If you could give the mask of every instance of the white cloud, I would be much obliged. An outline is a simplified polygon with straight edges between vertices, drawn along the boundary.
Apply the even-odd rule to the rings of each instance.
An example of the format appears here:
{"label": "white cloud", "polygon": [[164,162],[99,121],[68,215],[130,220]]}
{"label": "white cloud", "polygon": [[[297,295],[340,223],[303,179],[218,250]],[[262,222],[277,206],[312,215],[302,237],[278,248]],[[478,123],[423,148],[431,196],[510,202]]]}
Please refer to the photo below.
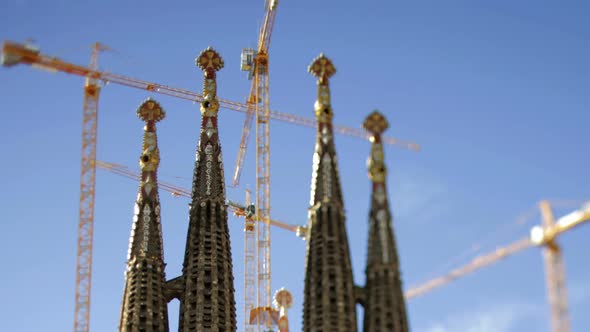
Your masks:
{"label": "white cloud", "polygon": [[484,308],[478,311],[467,312],[450,316],[442,323],[435,323],[423,332],[509,332],[516,323],[522,319],[535,313],[539,308],[531,305],[520,303],[506,303]]}

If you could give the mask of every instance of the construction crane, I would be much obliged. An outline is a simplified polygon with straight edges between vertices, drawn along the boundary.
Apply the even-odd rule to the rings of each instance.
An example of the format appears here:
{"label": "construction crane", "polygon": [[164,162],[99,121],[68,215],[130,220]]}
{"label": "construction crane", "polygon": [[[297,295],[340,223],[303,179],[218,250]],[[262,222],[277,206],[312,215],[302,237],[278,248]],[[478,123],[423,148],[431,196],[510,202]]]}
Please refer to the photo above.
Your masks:
{"label": "construction crane", "polygon": [[539,225],[532,228],[529,236],[506,246],[500,247],[490,253],[479,255],[467,264],[451,271],[445,275],[431,280],[417,287],[409,289],[405,293],[407,299],[417,297],[482,268],[492,264],[528,248],[535,246],[543,247],[544,262],[546,274],[546,281],[551,314],[552,332],[570,332],[569,315],[567,305],[567,296],[565,280],[565,271],[562,254],[559,246],[555,240],[558,236],[590,220],[590,201],[580,208],[562,217],[555,221],[549,201],[541,201],[539,205],[543,222]]}
{"label": "construction crane", "polygon": [[[81,161],[80,191],[78,237],[76,277],[75,310],[74,331],[88,332],[90,319],[91,281],[93,240],[94,216],[95,188],[96,180],[95,176],[96,170],[95,166],[97,133],[98,99],[100,91],[100,87],[97,80],[91,76],[87,76],[84,88]],[[89,67],[93,70],[98,70],[98,53],[107,48],[95,42],[92,53]]]}
{"label": "construction crane", "polygon": [[[87,74],[98,69],[98,53],[109,48],[97,42],[93,45],[89,68],[85,73],[80,72],[80,75],[85,76],[82,131],[80,190],[77,253],[74,332],[88,332],[90,317],[91,282],[94,217],[96,158],[98,102],[100,90],[99,82],[96,77]],[[23,60],[19,54],[39,54],[39,50],[31,44],[19,45],[13,45],[5,42],[2,57],[2,65],[11,66]],[[10,52],[13,47],[22,51],[16,53]],[[37,65],[34,61],[30,65]]]}
{"label": "construction crane", "polygon": [[[257,53],[252,49],[243,49],[241,56],[241,70],[248,71],[248,78],[252,80],[250,93],[248,97],[248,107],[244,124],[232,184],[237,187],[244,161],[253,118],[256,118],[256,190],[255,205],[258,210],[256,214],[262,218],[262,222],[255,224],[246,217],[246,222],[244,242],[244,317],[248,317],[252,311],[258,308],[271,308],[271,280],[270,193],[270,122],[269,79],[269,48],[277,10],[278,0],[265,0],[265,16],[259,35]],[[244,331],[248,332],[261,331],[261,324],[266,330],[270,330],[272,320],[256,320],[254,325],[251,320],[244,319]]]}
{"label": "construction crane", "polygon": [[[0,64],[7,67],[24,64],[51,72],[60,72],[86,77],[83,130],[80,211],[76,287],[75,332],[89,332],[90,295],[91,283],[93,221],[94,209],[94,195],[96,164],[97,111],[100,83],[104,84],[111,83],[187,100],[199,103],[203,101],[203,95],[184,89],[176,88],[153,82],[128,77],[108,72],[97,70],[97,54],[102,48],[100,44],[95,44],[92,59],[89,67],[78,65],[41,53],[39,49],[30,45],[7,41],[3,41]],[[271,111],[267,107],[267,112],[263,114],[261,120],[276,120],[312,128],[316,127],[316,121],[311,119],[283,112]],[[370,140],[371,135],[364,130],[335,125],[334,132],[349,136]],[[249,104],[219,99],[219,103],[222,108],[247,113]],[[382,142],[389,145],[399,145],[417,151],[420,147],[415,143],[402,141],[392,137],[383,137]],[[268,149],[262,149],[264,153],[268,156]],[[261,112],[256,111],[256,116]],[[261,108],[257,106],[256,110]]]}

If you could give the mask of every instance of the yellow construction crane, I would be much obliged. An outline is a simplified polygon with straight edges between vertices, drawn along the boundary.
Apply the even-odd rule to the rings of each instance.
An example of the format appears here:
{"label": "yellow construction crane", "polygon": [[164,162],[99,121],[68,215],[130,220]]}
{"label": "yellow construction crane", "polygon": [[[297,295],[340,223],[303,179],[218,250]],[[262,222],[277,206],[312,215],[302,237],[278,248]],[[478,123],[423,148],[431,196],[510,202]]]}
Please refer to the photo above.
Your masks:
{"label": "yellow construction crane", "polygon": [[[88,74],[84,88],[84,100],[83,111],[81,165],[78,237],[75,303],[75,310],[74,331],[89,332],[90,301],[91,297],[91,283],[94,213],[95,191],[95,177],[96,169],[94,165],[96,156],[98,101],[100,86],[96,79]],[[107,48],[95,42],[89,67],[93,70],[98,70],[98,53]]]}
{"label": "yellow construction crane", "polygon": [[567,305],[567,296],[565,280],[565,269],[560,248],[556,241],[558,236],[590,220],[590,203],[587,203],[580,208],[562,217],[555,221],[549,201],[540,201],[539,206],[543,220],[542,225],[533,227],[529,236],[506,246],[500,247],[490,253],[479,255],[466,265],[459,267],[440,277],[431,280],[419,286],[407,290],[405,294],[407,300],[424,294],[434,289],[447,284],[457,279],[489,265],[530,247],[536,246],[543,247],[543,251],[546,275],[546,281],[551,314],[552,332],[570,332],[569,315]]}
{"label": "yellow construction crane", "polygon": [[[245,155],[253,118],[256,118],[256,192],[255,205],[257,210],[256,215],[263,219],[261,223],[255,223],[247,217],[246,222],[244,242],[244,317],[249,317],[253,311],[259,308],[266,310],[271,310],[271,279],[270,195],[270,131],[269,72],[269,48],[277,10],[278,0],[265,0],[265,16],[259,35],[257,52],[252,49],[243,49],[241,56],[241,69],[248,72],[249,79],[253,78],[250,93],[248,97],[248,110],[244,124],[232,185],[237,187]],[[244,331],[248,332],[261,331],[261,325],[265,325],[265,329],[269,331],[272,320],[256,320],[254,325],[250,319],[244,319]]]}
{"label": "yellow construction crane", "polygon": [[[93,239],[95,188],[95,169],[97,133],[98,100],[100,91],[100,84],[96,77],[89,74],[98,68],[98,53],[109,48],[99,43],[94,43],[88,70],[77,72],[78,75],[85,76],[82,133],[81,164],[79,212],[77,252],[74,332],[88,332],[89,328]],[[12,43],[3,43],[2,64],[7,67],[20,63],[28,63],[34,66],[53,71],[58,69],[49,66],[45,67],[37,61],[39,56],[39,49],[31,44],[20,45]],[[77,69],[63,66],[64,71]]]}
{"label": "yellow construction crane", "polygon": [[[80,209],[78,233],[78,250],[76,284],[76,298],[74,332],[89,332],[92,252],[96,159],[98,98],[101,84],[112,83],[199,103],[203,101],[203,95],[184,89],[176,88],[153,82],[128,77],[104,71],[97,70],[97,54],[105,47],[96,42],[89,67],[78,65],[41,53],[39,49],[30,45],[7,41],[3,41],[0,64],[6,67],[24,64],[51,72],[60,72],[86,77],[83,116],[82,155]],[[261,122],[259,127],[268,129],[268,120],[271,119],[316,129],[317,124],[315,120],[283,112],[271,111],[266,107],[264,115],[258,110],[263,110],[257,102],[255,112]],[[335,125],[333,132],[368,140],[372,136],[364,130]],[[253,105],[223,99],[219,99],[219,107],[244,113]],[[401,146],[418,151],[419,147],[416,143],[402,141],[391,137],[383,137],[384,144]],[[268,141],[263,141],[263,145],[256,150],[265,154],[266,158],[256,158],[268,162]],[[266,132],[257,126],[257,132],[264,136]],[[260,180],[263,185],[268,182],[268,177]],[[264,168],[257,174],[266,174]],[[263,163],[260,167],[269,166]],[[259,206],[264,206],[264,202]]]}

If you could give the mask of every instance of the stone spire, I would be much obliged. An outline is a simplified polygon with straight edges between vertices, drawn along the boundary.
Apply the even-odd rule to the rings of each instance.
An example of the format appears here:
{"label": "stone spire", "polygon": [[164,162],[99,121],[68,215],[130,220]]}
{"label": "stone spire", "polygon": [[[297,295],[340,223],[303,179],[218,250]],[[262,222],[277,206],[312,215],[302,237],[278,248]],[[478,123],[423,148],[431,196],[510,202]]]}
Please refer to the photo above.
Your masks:
{"label": "stone spire", "polygon": [[179,331],[236,332],[236,322],[233,275],[230,242],[227,220],[227,211],[225,203],[225,191],[222,155],[218,132],[218,116],[219,105],[216,93],[216,72],[223,67],[223,61],[217,52],[209,47],[196,58],[196,64],[204,73],[204,99],[200,106],[202,121],[194,171],[190,209],[189,224],[183,269],[181,280],[180,305]]}
{"label": "stone spire", "polygon": [[372,183],[371,207],[369,215],[369,231],[368,246],[364,311],[364,332],[409,332],[407,313],[400,274],[400,266],[392,224],[392,217],[389,207],[386,186],[386,175],[387,171],[384,161],[384,153],[380,135],[388,128],[388,124],[383,115],[375,111],[368,116],[363,124],[364,128],[372,134],[371,141],[371,154],[367,161],[369,177]]}
{"label": "stone spire", "polygon": [[162,235],[160,217],[160,206],[157,181],[157,170],[160,158],[157,144],[156,129],[155,123],[163,119],[165,114],[159,103],[149,98],[137,110],[138,117],[145,122],[142,153],[140,157],[141,175],[141,181],[136,203],[134,217],[129,246],[127,267],[125,275],[126,279],[120,322],[119,331],[132,332],[138,331],[153,332],[167,332],[169,328],[167,312],[167,302],[165,298],[165,280]]}
{"label": "stone spire", "polygon": [[309,72],[318,78],[318,98],[315,104],[315,113],[318,124],[317,138],[313,158],[313,169],[311,189],[311,196],[307,237],[306,271],[304,297],[303,332],[355,332],[357,328],[354,286],[341,189],[337,165],[333,134],[332,119],[333,115],[330,100],[329,79],[336,71],[331,61],[322,54],[309,66]]}

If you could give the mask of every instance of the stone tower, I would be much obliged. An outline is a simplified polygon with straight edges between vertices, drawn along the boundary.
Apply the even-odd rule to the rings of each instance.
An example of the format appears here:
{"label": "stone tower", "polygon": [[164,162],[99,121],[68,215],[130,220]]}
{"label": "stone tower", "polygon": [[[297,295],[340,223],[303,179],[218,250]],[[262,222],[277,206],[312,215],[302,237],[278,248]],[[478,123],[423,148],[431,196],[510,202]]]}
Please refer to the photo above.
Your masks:
{"label": "stone tower", "polygon": [[331,61],[322,54],[309,66],[309,72],[318,78],[318,98],[314,106],[317,123],[317,136],[313,159],[313,168],[308,227],[304,297],[303,332],[355,332],[357,328],[354,285],[348,241],[345,223],[345,217],[334,143],[332,120],[333,115],[330,100],[329,79],[336,71]]}
{"label": "stone tower", "polygon": [[180,308],[179,331],[184,332],[194,331],[211,332],[236,332],[236,321],[233,274],[226,204],[222,154],[218,132],[218,116],[219,105],[216,93],[216,72],[222,68],[224,63],[218,53],[211,48],[207,48],[196,58],[196,64],[204,73],[204,100],[200,106],[202,121],[194,171],[190,208],[189,225],[181,280],[170,282],[180,284]]}
{"label": "stone tower", "polygon": [[364,292],[364,332],[409,332],[408,320],[400,273],[400,266],[392,224],[392,217],[389,206],[386,187],[386,167],[384,163],[384,153],[380,135],[388,128],[388,124],[383,115],[375,111],[367,117],[363,124],[364,128],[372,134],[371,140],[372,144],[371,153],[367,163],[369,177],[372,183],[371,206],[369,216],[368,254],[366,269],[366,286]]}
{"label": "stone tower", "polygon": [[165,298],[165,290],[166,286],[164,269],[163,246],[160,216],[160,206],[157,181],[157,170],[159,163],[159,150],[157,145],[156,128],[155,124],[164,118],[165,112],[155,100],[147,99],[137,110],[138,117],[145,122],[142,153],[140,157],[141,179],[138,195],[136,200],[134,217],[129,246],[127,267],[125,275],[126,280],[121,313],[119,331],[132,332],[138,331],[153,332],[168,332],[167,302]]}

